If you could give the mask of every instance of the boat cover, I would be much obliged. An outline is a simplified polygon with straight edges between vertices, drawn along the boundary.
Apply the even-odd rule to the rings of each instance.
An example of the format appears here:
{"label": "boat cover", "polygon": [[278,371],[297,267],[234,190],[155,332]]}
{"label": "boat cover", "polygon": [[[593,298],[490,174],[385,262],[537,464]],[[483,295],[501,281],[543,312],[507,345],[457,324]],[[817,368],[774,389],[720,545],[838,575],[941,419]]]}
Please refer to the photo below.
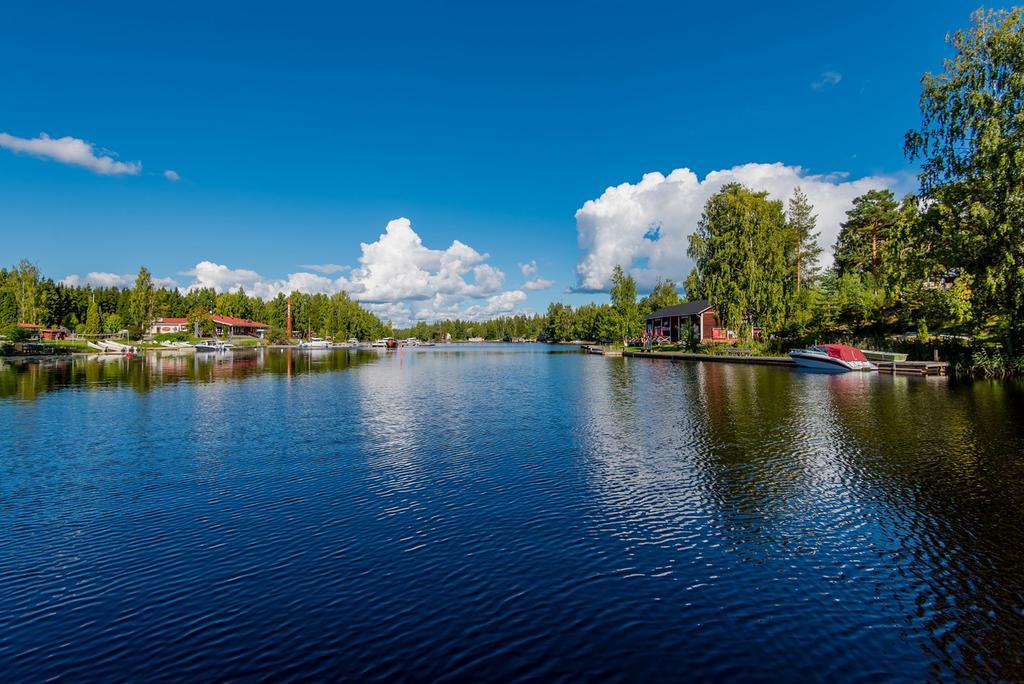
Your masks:
{"label": "boat cover", "polygon": [[866,362],[868,361],[867,357],[858,349],[850,346],[838,344],[826,344],[819,347],[826,351],[830,357],[849,362],[861,361]]}

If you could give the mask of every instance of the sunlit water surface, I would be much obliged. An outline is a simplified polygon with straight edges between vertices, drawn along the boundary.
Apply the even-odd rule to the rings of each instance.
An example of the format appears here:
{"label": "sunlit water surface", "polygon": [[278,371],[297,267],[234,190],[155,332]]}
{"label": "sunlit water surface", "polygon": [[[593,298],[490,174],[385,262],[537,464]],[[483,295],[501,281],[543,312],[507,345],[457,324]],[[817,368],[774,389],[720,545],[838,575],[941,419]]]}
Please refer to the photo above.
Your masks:
{"label": "sunlit water surface", "polygon": [[250,351],[223,357],[164,356],[131,361],[84,359],[0,367],[0,673],[4,680],[356,679],[620,680],[748,678],[848,680],[1023,677],[1024,665],[1024,403],[1019,384],[853,374],[832,376],[750,366],[602,358],[536,345],[453,345],[395,353]]}

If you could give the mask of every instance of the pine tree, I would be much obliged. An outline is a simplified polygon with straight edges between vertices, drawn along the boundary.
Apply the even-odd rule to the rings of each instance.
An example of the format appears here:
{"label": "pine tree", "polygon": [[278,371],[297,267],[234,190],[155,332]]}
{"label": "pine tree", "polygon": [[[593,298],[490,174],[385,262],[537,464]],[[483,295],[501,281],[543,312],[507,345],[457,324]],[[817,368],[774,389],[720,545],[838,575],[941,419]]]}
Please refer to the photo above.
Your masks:
{"label": "pine tree", "polygon": [[788,205],[787,225],[789,232],[788,259],[794,274],[796,296],[800,295],[802,285],[812,285],[819,273],[818,259],[823,250],[818,244],[820,233],[815,230],[817,217],[813,212],[813,207],[800,187],[796,187]]}
{"label": "pine tree", "polygon": [[94,296],[90,301],[86,317],[85,334],[89,336],[97,336],[101,334],[103,329],[101,312]]}
{"label": "pine tree", "polygon": [[834,253],[836,268],[840,274],[872,272],[877,272],[880,265],[880,257],[895,225],[899,219],[898,204],[891,190],[871,190],[853,200],[853,207],[847,211],[847,220],[841,226]]}

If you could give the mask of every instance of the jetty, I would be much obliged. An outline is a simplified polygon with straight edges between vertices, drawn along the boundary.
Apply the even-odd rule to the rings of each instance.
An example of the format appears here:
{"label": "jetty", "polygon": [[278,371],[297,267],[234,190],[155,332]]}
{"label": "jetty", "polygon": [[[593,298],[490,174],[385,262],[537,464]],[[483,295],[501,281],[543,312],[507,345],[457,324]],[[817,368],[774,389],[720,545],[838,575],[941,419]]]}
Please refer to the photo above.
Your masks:
{"label": "jetty", "polygon": [[[625,350],[621,355],[627,357],[685,361],[719,362],[726,363],[790,367],[797,367],[790,357],[726,354],[702,354],[682,352],[637,351]],[[924,375],[947,375],[950,363],[942,361],[880,361],[875,363],[879,372]]]}
{"label": "jetty", "polygon": [[609,356],[622,357],[624,352],[621,348],[613,348],[607,345],[587,344],[581,344],[580,347],[588,353]]}

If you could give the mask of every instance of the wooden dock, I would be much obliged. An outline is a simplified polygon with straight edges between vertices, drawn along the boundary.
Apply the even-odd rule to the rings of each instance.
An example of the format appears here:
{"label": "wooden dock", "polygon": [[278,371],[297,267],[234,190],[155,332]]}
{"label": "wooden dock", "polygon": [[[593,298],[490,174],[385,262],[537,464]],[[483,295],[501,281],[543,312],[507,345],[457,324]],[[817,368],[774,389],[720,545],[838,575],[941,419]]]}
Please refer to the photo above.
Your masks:
{"label": "wooden dock", "polygon": [[[626,351],[622,354],[627,357],[689,361],[713,362],[790,367],[796,367],[795,363],[790,357],[762,356],[720,355],[697,354],[685,352],[631,351]],[[924,375],[947,375],[949,363],[940,361],[904,361],[898,362],[889,361],[885,362],[876,362],[879,372]]]}
{"label": "wooden dock", "polygon": [[948,375],[949,362],[935,361],[879,361],[874,363],[878,368],[879,372],[896,373],[905,373],[927,375]]}
{"label": "wooden dock", "polygon": [[620,357],[624,355],[622,349],[616,349],[603,345],[595,345],[583,344],[585,345],[580,345],[582,349],[588,353],[609,356],[616,356]]}

